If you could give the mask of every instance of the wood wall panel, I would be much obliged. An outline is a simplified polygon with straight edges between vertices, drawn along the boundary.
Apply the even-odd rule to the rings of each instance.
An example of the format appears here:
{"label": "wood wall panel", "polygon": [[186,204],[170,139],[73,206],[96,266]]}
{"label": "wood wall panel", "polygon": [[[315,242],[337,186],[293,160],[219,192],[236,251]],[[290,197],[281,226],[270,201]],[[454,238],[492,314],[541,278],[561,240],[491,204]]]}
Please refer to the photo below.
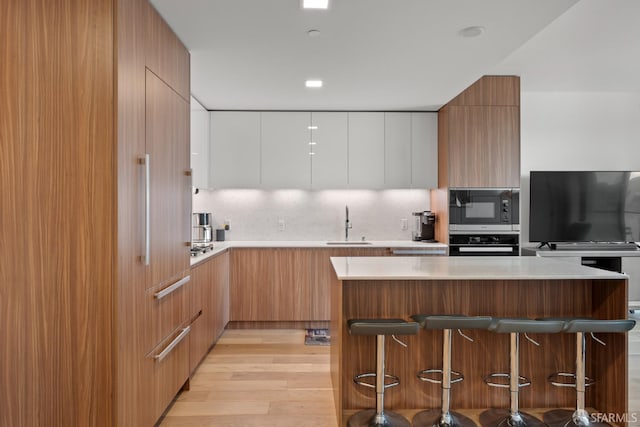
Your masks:
{"label": "wood wall panel", "polygon": [[89,2],[26,0],[0,2],[0,184],[0,225],[3,235],[0,241],[0,389],[0,426],[70,425],[109,426],[113,424],[114,363],[112,318],[116,233],[116,206],[113,202],[115,160],[114,59],[113,1],[99,0]]}
{"label": "wood wall panel", "polygon": [[483,76],[457,96],[446,104],[450,106],[520,106],[520,77],[516,76]]}
{"label": "wood wall panel", "polygon": [[[527,317],[590,316],[606,318],[624,318],[626,281],[580,281],[459,281],[397,281],[391,282],[369,281],[351,281],[332,285],[332,305],[344,308],[332,314],[332,337],[341,336],[337,348],[332,350],[332,377],[341,383],[343,410],[375,407],[375,395],[353,384],[352,378],[355,374],[372,370],[375,366],[375,338],[350,336],[345,323],[349,318],[398,317],[407,319],[413,314],[455,314]],[[453,369],[464,373],[464,383],[452,387],[452,408],[508,407],[508,391],[487,387],[481,378],[490,372],[508,372],[509,341],[508,334],[494,334],[487,331],[467,331],[476,340],[472,344],[454,333],[452,361]],[[573,406],[575,398],[574,393],[549,385],[545,378],[554,371],[574,371],[575,351],[575,334],[537,334],[533,337],[542,344],[538,348],[521,336],[520,364],[522,375],[532,378],[532,386],[522,390],[520,398],[521,407],[553,407]],[[406,349],[388,340],[388,371],[400,377],[401,385],[385,397],[385,404],[391,409],[438,407],[440,394],[438,386],[421,382],[415,378],[417,370],[441,366],[441,332],[437,331],[420,331],[419,335],[403,338],[410,346]],[[594,387],[602,390],[588,393],[588,404],[602,411],[623,413],[626,409],[626,351],[624,334],[605,337],[612,344],[603,349],[590,348],[594,356],[590,370],[599,383]]]}
{"label": "wood wall panel", "polygon": [[438,115],[438,188],[444,188],[449,187],[450,160],[449,157],[449,107],[445,106],[439,110]]}
{"label": "wood wall panel", "polygon": [[146,9],[147,13],[146,22],[146,65],[150,69],[171,87],[188,103],[190,99],[190,57],[189,53],[175,34],[162,18],[152,5],[149,3]]}
{"label": "wood wall panel", "polygon": [[451,166],[449,170],[449,187],[520,187],[520,161],[519,138],[520,132],[518,107],[448,107],[448,115],[450,123],[449,136],[449,161]]}

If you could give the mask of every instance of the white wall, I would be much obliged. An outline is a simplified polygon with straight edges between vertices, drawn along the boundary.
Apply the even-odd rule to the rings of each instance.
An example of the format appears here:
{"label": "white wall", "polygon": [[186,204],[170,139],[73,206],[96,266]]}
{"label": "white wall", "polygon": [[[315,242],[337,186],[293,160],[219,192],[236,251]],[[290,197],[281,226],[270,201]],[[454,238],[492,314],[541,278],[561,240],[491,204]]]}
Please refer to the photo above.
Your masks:
{"label": "white wall", "polygon": [[[351,220],[353,227],[349,232],[350,240],[359,240],[363,235],[368,240],[410,240],[413,223],[412,211],[430,210],[429,190],[332,190],[320,191],[286,190],[267,191],[263,190],[221,190],[211,191],[201,190],[199,194],[193,195],[193,212],[213,212],[215,229],[226,220],[230,220],[231,229],[227,234],[227,240],[344,240],[345,205],[349,206]],[[401,231],[401,219],[408,219],[408,230]],[[285,224],[284,232],[280,230],[279,220],[283,220]]]}
{"label": "white wall", "polygon": [[525,246],[528,241],[529,211],[529,171],[534,170],[640,170],[640,93],[605,93],[583,92],[578,93],[556,92],[522,92],[521,100],[521,240]]}

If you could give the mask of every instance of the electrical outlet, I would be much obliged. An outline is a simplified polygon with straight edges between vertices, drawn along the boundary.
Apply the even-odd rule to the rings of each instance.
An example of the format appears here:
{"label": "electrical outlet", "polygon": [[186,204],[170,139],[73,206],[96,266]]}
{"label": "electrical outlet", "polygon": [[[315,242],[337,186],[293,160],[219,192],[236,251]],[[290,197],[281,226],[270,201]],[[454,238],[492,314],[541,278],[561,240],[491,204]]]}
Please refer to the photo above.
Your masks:
{"label": "electrical outlet", "polygon": [[408,228],[408,220],[404,218],[400,220],[400,227],[402,231],[406,231]]}
{"label": "electrical outlet", "polygon": [[228,231],[229,229],[230,231],[230,221],[229,219],[225,219],[223,225],[224,225],[224,229]]}
{"label": "electrical outlet", "polygon": [[285,220],[281,218],[279,219],[278,220],[278,227],[279,231],[285,231],[286,225]]}

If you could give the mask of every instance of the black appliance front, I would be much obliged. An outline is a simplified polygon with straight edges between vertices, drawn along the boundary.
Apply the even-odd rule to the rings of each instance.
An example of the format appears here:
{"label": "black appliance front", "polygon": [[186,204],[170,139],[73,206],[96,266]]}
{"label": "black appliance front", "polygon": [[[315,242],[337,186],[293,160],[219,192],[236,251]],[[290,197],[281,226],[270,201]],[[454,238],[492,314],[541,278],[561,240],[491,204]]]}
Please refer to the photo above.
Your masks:
{"label": "black appliance front", "polygon": [[449,245],[449,256],[519,256],[519,234],[515,233],[499,234],[481,234],[476,233],[472,234],[450,234]]}
{"label": "black appliance front", "polygon": [[452,188],[449,195],[449,216],[450,231],[519,231],[519,189],[506,188],[500,189]]}

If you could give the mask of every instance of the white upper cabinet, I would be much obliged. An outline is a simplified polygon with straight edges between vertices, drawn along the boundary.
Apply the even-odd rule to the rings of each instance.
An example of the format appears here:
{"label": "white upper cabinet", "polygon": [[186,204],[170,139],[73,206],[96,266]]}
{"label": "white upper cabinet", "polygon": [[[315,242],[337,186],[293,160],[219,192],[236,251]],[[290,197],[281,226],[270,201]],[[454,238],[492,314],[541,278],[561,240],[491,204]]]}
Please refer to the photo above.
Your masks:
{"label": "white upper cabinet", "polygon": [[349,176],[349,188],[355,188],[376,189],[385,187],[385,150],[384,113],[372,112],[348,112],[348,154]]}
{"label": "white upper cabinet", "polygon": [[[211,112],[210,117],[210,153],[209,188],[322,189],[392,189],[415,188],[425,189],[437,187],[437,113],[406,112]],[[194,167],[194,186],[196,181],[198,155],[191,156]]]}
{"label": "white upper cabinet", "polygon": [[437,113],[425,112],[427,113],[411,113],[411,187],[428,189],[438,187],[438,158],[437,147],[438,143],[437,118]]}
{"label": "white upper cabinet", "polygon": [[292,188],[309,189],[311,185],[311,149],[310,140],[311,112],[262,112],[262,157],[261,161],[262,171],[262,188]]}
{"label": "white upper cabinet", "polygon": [[210,162],[209,157],[209,113],[195,98],[191,97],[190,137],[192,180],[192,186],[199,188],[209,188],[209,166]]}
{"label": "white upper cabinet", "polygon": [[261,185],[260,178],[261,157],[260,148],[260,141],[261,137],[260,126],[261,112],[239,112],[223,111],[221,112],[212,112],[210,116],[211,131],[210,180],[210,188],[216,189],[225,188],[257,188]]}
{"label": "white upper cabinet", "polygon": [[313,189],[343,189],[348,187],[348,147],[347,143],[348,125],[346,112],[311,112],[311,151],[315,154],[311,155],[311,168],[312,176],[311,181]]}
{"label": "white upper cabinet", "polygon": [[411,113],[394,113],[389,112],[384,113],[385,157],[385,188],[410,188],[412,175],[411,162],[411,150],[412,146],[411,133]]}

